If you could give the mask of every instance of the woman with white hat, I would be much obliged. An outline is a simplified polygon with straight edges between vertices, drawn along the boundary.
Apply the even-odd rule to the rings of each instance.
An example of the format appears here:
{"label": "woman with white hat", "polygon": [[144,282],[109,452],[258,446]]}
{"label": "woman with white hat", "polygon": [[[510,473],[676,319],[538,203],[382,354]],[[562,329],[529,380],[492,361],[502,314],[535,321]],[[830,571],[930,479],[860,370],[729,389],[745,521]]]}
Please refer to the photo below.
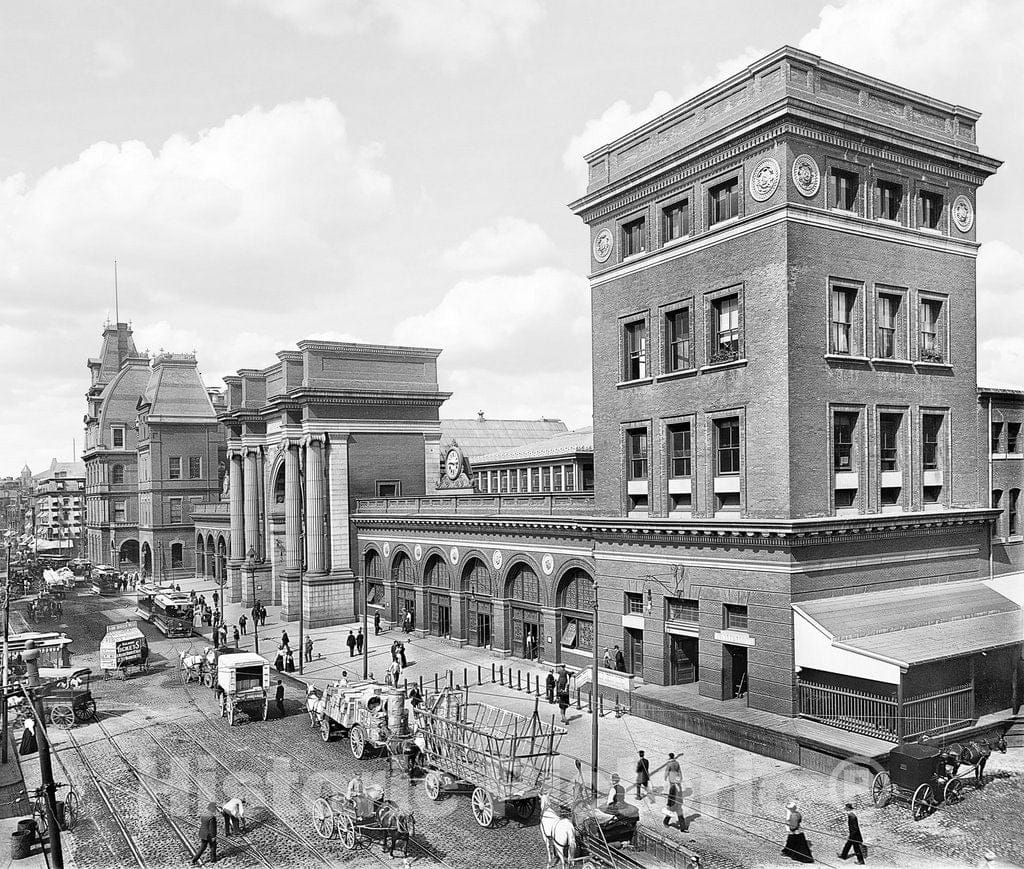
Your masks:
{"label": "woman with white hat", "polygon": [[790,800],[786,807],[787,811],[785,825],[787,836],[785,845],[782,851],[783,855],[788,857],[795,862],[808,863],[814,862],[809,843],[801,829],[802,815],[795,800]]}

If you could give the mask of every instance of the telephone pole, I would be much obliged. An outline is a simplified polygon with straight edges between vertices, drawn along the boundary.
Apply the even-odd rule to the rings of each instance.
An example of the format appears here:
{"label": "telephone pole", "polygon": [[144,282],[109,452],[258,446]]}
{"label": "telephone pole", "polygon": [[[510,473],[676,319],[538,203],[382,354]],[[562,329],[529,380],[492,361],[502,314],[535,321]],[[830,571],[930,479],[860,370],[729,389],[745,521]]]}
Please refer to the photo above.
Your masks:
{"label": "telephone pole", "polygon": [[36,726],[41,778],[47,817],[50,845],[50,862],[53,869],[64,869],[61,835],[55,796],[56,789],[53,777],[49,743],[47,735],[42,700],[39,693],[40,682],[38,670],[39,651],[35,647],[34,641],[30,640],[26,644],[26,650],[23,654],[23,660],[26,665],[27,689],[23,684],[22,689],[31,704]]}

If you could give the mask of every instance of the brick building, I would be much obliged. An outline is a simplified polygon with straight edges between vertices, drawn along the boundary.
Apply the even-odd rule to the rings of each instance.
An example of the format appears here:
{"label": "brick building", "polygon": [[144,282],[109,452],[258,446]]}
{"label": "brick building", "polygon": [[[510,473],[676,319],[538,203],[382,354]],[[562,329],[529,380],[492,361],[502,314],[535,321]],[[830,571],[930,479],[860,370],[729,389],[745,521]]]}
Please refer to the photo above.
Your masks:
{"label": "brick building", "polygon": [[543,439],[486,453],[472,459],[474,488],[480,493],[505,494],[551,492],[591,492],[594,486],[593,435],[592,426],[577,430],[561,432]]}
{"label": "brick building", "polygon": [[[719,703],[723,722],[740,706],[785,716],[802,715],[889,740],[922,732],[921,694],[938,691],[950,727],[1017,703],[1022,632],[1020,599],[988,584],[991,565],[1013,559],[1013,541],[992,537],[993,522],[1009,536],[1011,478],[1001,516],[989,507],[997,485],[980,485],[990,464],[1013,476],[1015,458],[986,461],[979,447],[979,395],[976,382],[975,193],[1000,164],[980,153],[975,139],[979,114],[858,73],[796,49],[784,48],[588,156],[590,184],[572,208],[591,229],[595,498],[532,494],[376,499],[356,505],[360,566],[394,618],[413,607],[419,629],[517,656],[537,648],[544,659],[585,666],[594,644],[622,647],[627,673],[602,673],[602,686],[633,694],[634,710],[701,727],[685,710],[699,698]],[[839,706],[848,699],[863,705],[864,716],[843,719]]]}
{"label": "brick building", "polygon": [[33,519],[33,536],[40,542],[35,545],[38,551],[60,550],[67,554],[80,554],[84,540],[85,468],[83,462],[59,462],[55,457],[46,470],[34,475],[30,509]]}
{"label": "brick building", "polygon": [[990,573],[994,576],[1024,572],[1024,526],[1021,514],[1024,505],[1021,501],[1021,492],[1024,487],[1024,391],[979,388],[979,455],[988,455],[988,461],[981,466],[981,499],[987,499],[988,506],[999,512],[992,524],[992,544],[990,548]]}

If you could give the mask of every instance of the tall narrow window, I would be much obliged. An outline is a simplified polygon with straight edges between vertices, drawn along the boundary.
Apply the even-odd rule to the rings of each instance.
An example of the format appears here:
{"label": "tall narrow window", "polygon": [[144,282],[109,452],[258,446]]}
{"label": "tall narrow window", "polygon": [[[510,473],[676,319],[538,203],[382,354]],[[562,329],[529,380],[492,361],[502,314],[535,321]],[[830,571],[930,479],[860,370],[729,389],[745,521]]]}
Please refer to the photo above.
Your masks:
{"label": "tall narrow window", "polygon": [[1007,423],[1007,452],[1016,454],[1021,452],[1021,443],[1020,439],[1021,423],[1015,422]]}
{"label": "tall narrow window", "polygon": [[922,461],[924,470],[940,470],[940,436],[943,417],[935,414],[925,414],[922,418]]}
{"label": "tall narrow window", "polygon": [[689,204],[688,199],[684,199],[663,208],[663,224],[662,237],[664,242],[687,236],[690,232],[689,223]]}
{"label": "tall narrow window", "polygon": [[832,178],[833,207],[848,211],[855,211],[859,183],[858,174],[840,169],[833,169],[831,174]]}
{"label": "tall narrow window", "polygon": [[116,464],[112,466],[111,475],[111,483],[117,485],[124,484],[125,479],[124,466],[120,464]]}
{"label": "tall narrow window", "polygon": [[1010,537],[1020,535],[1019,504],[1020,489],[1012,489],[1009,491],[1008,512],[1008,533]]}
{"label": "tall narrow window", "polygon": [[849,354],[853,352],[851,337],[852,323],[852,317],[856,295],[856,291],[850,288],[833,288],[831,296],[831,321],[830,352],[837,354]]}
{"label": "tall narrow window", "polygon": [[670,463],[669,472],[671,478],[684,478],[692,476],[692,438],[691,425],[688,421],[671,427],[669,431],[669,447]]}
{"label": "tall narrow window", "polygon": [[713,328],[713,343],[709,360],[712,364],[736,360],[740,355],[739,298],[737,294],[732,294],[715,300],[712,304]]}
{"label": "tall narrow window", "polygon": [[182,507],[183,501],[181,497],[173,497],[168,499],[168,522],[173,525],[182,523]]}
{"label": "tall narrow window", "polygon": [[179,543],[172,543],[170,548],[171,556],[171,567],[176,569],[183,567],[183,544]]}
{"label": "tall narrow window", "polygon": [[728,418],[716,421],[715,426],[715,433],[717,460],[717,475],[723,475],[740,474],[740,454],[739,423],[738,418]]}
{"label": "tall narrow window", "polygon": [[880,442],[879,447],[880,467],[882,471],[895,471],[899,469],[899,447],[898,443],[901,418],[899,414],[880,414]]}
{"label": "tall narrow window", "polygon": [[690,308],[683,308],[666,314],[666,369],[669,373],[689,369],[692,365],[690,334]]}
{"label": "tall narrow window", "polygon": [[1001,453],[1003,426],[1003,422],[993,422],[991,425],[991,453],[996,454]]}
{"label": "tall narrow window", "polygon": [[930,229],[939,229],[941,220],[943,207],[943,198],[940,194],[927,191],[920,192],[921,216],[921,226]]}
{"label": "tall narrow window", "polygon": [[628,381],[648,377],[647,337],[647,326],[645,321],[638,321],[625,325],[624,342],[625,357],[624,362],[624,379]]}
{"label": "tall narrow window", "polygon": [[113,449],[125,449],[125,426],[111,426],[111,441]]}
{"label": "tall narrow window", "polygon": [[624,258],[644,252],[646,248],[645,227],[645,218],[641,217],[622,225],[622,249]]}
{"label": "tall narrow window", "polygon": [[[1003,510],[1002,500],[1003,490],[992,490],[991,497],[991,509],[999,510]],[[1001,536],[1001,517],[996,517],[992,523],[992,536],[997,538]]]}
{"label": "tall narrow window", "polygon": [[879,209],[878,217],[892,221],[899,221],[901,212],[903,190],[901,185],[886,181],[878,181],[877,185]]}
{"label": "tall narrow window", "polygon": [[713,225],[719,222],[738,216],[738,197],[739,185],[737,177],[709,188],[708,194],[709,198],[709,225]]}
{"label": "tall narrow window", "polygon": [[876,343],[875,353],[877,357],[887,359],[896,357],[897,343],[897,326],[900,300],[900,296],[888,294],[879,294],[877,302]]}
{"label": "tall narrow window", "polygon": [[629,480],[646,480],[648,476],[648,438],[645,430],[635,430],[629,432],[627,436]]}
{"label": "tall narrow window", "polygon": [[198,456],[191,456],[189,459],[189,479],[196,480],[202,478],[202,459]]}
{"label": "tall narrow window", "polygon": [[169,458],[169,467],[168,478],[174,480],[181,479],[181,457],[175,457],[173,456]]}
{"label": "tall narrow window", "polygon": [[941,313],[941,302],[931,299],[921,300],[920,311],[920,357],[922,361],[939,362],[943,361],[943,356],[940,337],[939,324]]}
{"label": "tall narrow window", "polygon": [[834,417],[833,424],[833,440],[834,470],[838,472],[849,472],[853,470],[854,434],[857,418],[857,414],[850,412],[837,412]]}

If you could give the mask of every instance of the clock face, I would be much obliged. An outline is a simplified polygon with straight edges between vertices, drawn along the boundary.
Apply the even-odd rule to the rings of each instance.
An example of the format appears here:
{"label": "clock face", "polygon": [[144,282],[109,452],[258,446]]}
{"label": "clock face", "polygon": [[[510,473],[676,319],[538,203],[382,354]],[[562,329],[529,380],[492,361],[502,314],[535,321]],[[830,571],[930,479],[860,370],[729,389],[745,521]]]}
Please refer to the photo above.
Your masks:
{"label": "clock face", "polygon": [[461,455],[458,449],[452,448],[447,453],[445,459],[445,471],[449,480],[453,481],[457,480],[461,472],[462,466],[462,462]]}

